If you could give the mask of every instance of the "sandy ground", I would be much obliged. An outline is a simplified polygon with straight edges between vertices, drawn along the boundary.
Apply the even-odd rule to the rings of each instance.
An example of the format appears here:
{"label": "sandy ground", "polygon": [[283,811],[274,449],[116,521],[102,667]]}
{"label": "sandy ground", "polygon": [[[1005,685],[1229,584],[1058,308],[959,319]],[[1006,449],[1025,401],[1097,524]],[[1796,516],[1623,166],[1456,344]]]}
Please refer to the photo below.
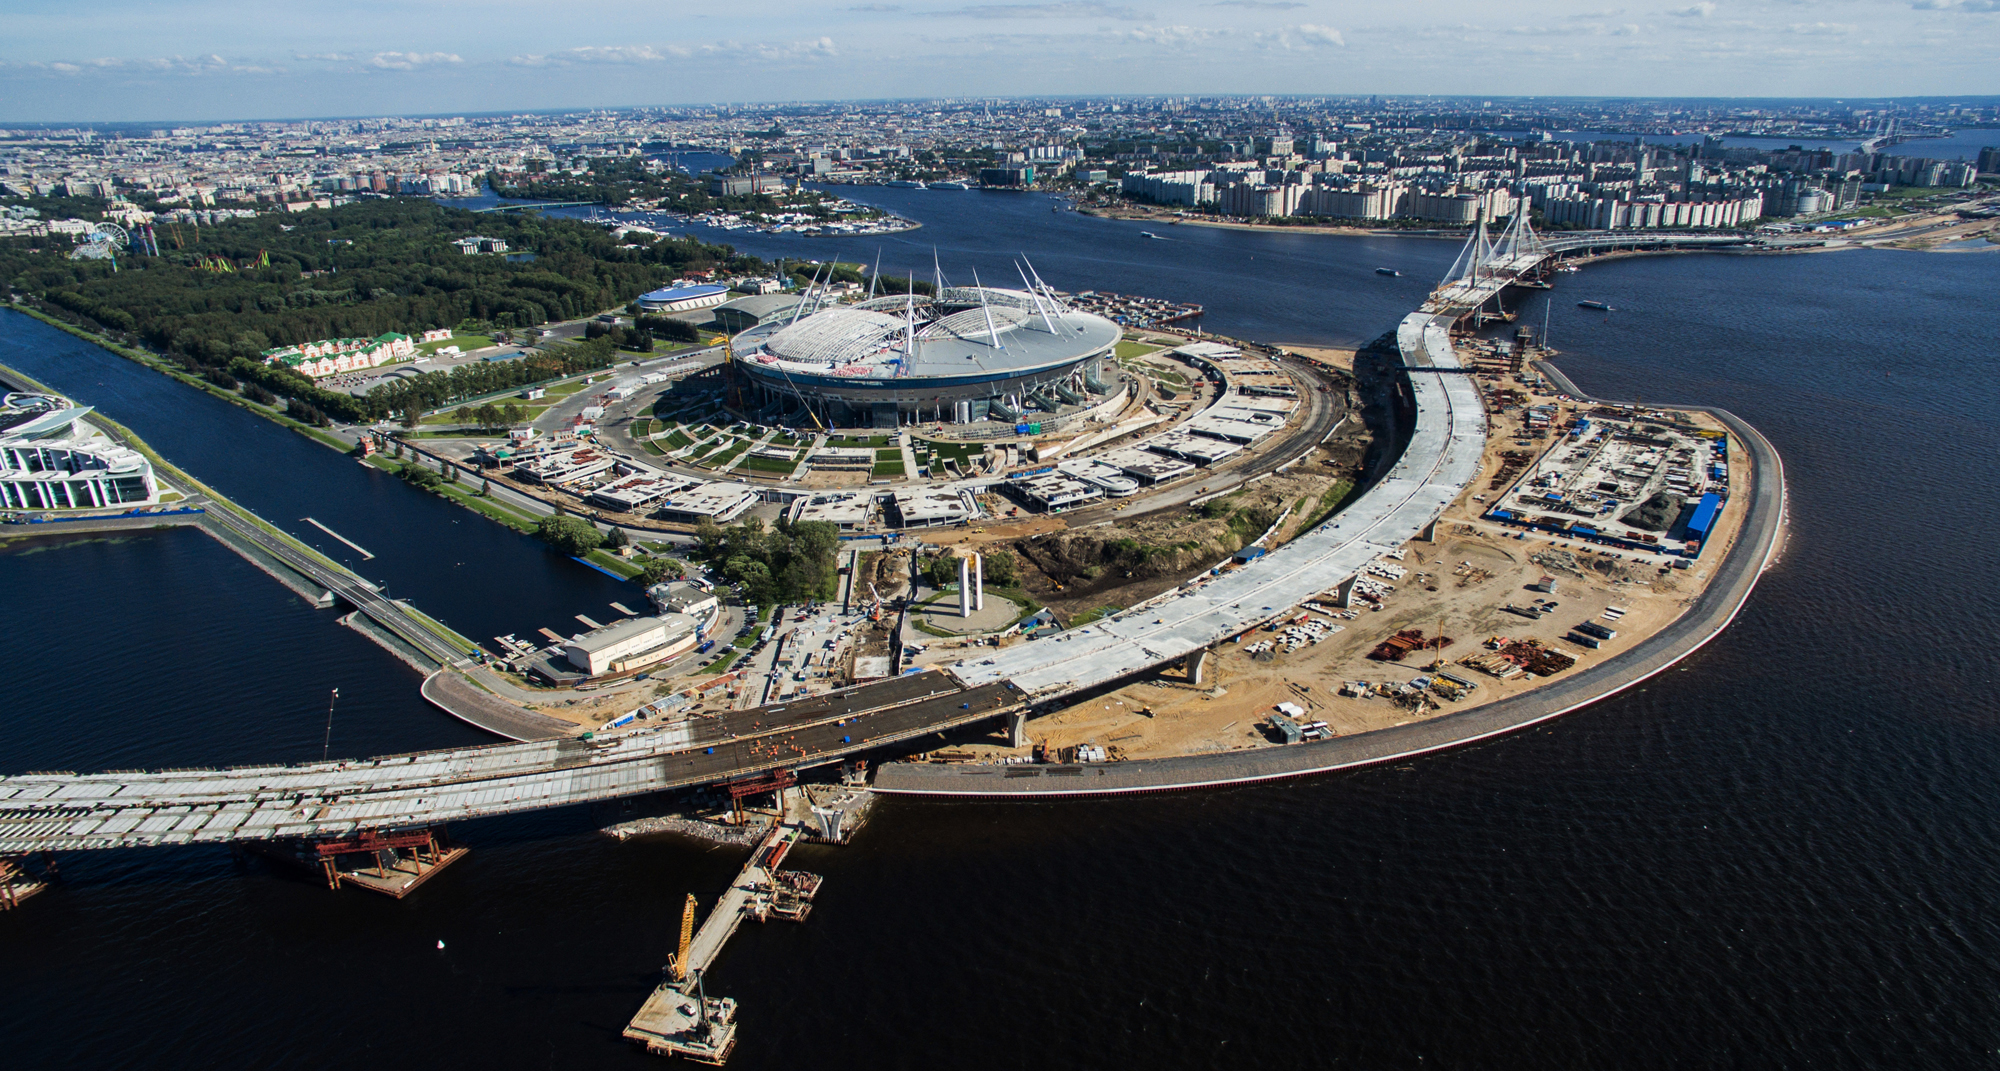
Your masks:
{"label": "sandy ground", "polygon": [[[1392,699],[1338,696],[1341,682],[1359,680],[1400,684],[1422,674],[1432,657],[1418,652],[1400,664],[1367,658],[1379,642],[1405,628],[1452,637],[1446,661],[1487,653],[1484,643],[1493,636],[1537,640],[1576,656],[1579,669],[1626,648],[1682,616],[1709,578],[1704,563],[1723,560],[1739,534],[1742,509],[1727,509],[1704,557],[1688,570],[1667,570],[1634,554],[1531,534],[1524,541],[1511,538],[1511,530],[1478,519],[1491,476],[1498,470],[1500,450],[1514,448],[1511,435],[1491,439],[1482,474],[1440,523],[1438,543],[1411,542],[1401,565],[1410,570],[1378,611],[1358,601],[1354,620],[1313,619],[1345,628],[1320,642],[1260,663],[1243,651],[1250,643],[1277,635],[1261,631],[1217,648],[1202,686],[1189,685],[1176,669],[1030,722],[1029,736],[1054,748],[1088,743],[1110,747],[1119,758],[1146,758],[1274,745],[1260,726],[1279,702],[1293,702],[1342,735],[1386,728],[1420,716]],[[1442,700],[1424,716],[1481,705],[1531,690],[1540,680],[1525,674],[1506,682],[1461,665],[1448,670],[1479,685],[1476,691],[1456,702]],[[1619,637],[1596,652],[1563,640],[1573,626],[1589,619],[1616,629]],[[1582,572],[1567,574],[1531,558],[1552,548],[1573,554]],[[1506,611],[1507,604],[1526,606],[1536,598],[1554,598],[1559,608],[1538,621]],[[1747,493],[1750,466],[1739,450],[1731,450],[1731,484]],[[1545,574],[1558,578],[1558,593],[1546,596],[1527,588]],[[969,748],[982,757],[1026,753],[988,743]],[[1597,615],[1612,605],[1627,612],[1610,622]],[[1611,575],[1591,567],[1601,560]]]}
{"label": "sandy ground", "polygon": [[1282,349],[1305,356],[1350,373],[1353,373],[1356,349],[1329,347],[1286,342],[1272,343]]}

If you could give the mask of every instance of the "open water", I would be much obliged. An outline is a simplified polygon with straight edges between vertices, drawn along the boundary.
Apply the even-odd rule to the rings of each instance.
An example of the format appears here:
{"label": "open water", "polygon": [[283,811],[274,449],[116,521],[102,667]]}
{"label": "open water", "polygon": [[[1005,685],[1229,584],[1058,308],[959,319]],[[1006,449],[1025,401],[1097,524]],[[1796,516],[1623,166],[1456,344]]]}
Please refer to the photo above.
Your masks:
{"label": "open water", "polygon": [[[1136,799],[1009,805],[888,802],[854,844],[797,856],[829,880],[807,925],[744,928],[709,979],[745,1009],[735,1068],[1349,1067],[1374,1068],[1992,1067],[2000,1048],[1999,708],[1989,647],[1999,628],[1993,462],[2000,454],[1994,303],[2000,256],[1882,252],[1777,257],[1697,256],[1616,261],[1560,277],[1550,314],[1562,365],[1593,392],[1727,405],[1763,429],[1787,461],[1793,524],[1785,553],[1729,632],[1670,674],[1538,730],[1413,763],[1271,786]],[[454,827],[473,854],[405,902],[342,892],[207,847],[70,855],[61,887],[0,919],[0,1031],[9,1067],[375,1067],[402,1062],[505,1068],[658,1067],[616,1036],[665,961],[685,893],[712,904],[741,854],[663,838],[619,843],[591,833],[609,815],[574,809]],[[0,771],[238,762],[316,755],[327,687],[341,687],[334,750],[352,755],[464,741],[470,732],[420,701],[413,673],[195,532],[168,532],[0,551],[13,657],[0,686]],[[126,422],[198,474],[305,538],[310,513],[383,557],[359,568],[475,636],[528,627],[619,597],[609,580],[260,421],[16,315],[0,315],[0,357]],[[930,225],[884,249],[995,273],[1024,250],[1051,281],[1202,301],[1215,330],[1302,343],[1359,341],[1389,328],[1455,252],[1443,243],[1170,228],[1172,242],[1016,195],[867,190]],[[831,255],[825,243],[786,242],[790,255]],[[1609,316],[1574,307],[1584,297],[1615,305]]]}

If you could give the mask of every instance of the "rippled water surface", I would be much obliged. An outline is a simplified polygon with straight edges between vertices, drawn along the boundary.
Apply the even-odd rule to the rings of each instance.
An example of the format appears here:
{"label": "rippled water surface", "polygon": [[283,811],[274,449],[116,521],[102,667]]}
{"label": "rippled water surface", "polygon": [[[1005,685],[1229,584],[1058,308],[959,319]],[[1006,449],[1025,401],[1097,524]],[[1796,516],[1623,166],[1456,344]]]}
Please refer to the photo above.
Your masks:
{"label": "rippled water surface", "polygon": [[[1561,277],[1550,314],[1563,368],[1597,394],[1727,405],[1759,427],[1784,455],[1791,495],[1791,540],[1733,628],[1671,674],[1535,731],[1401,766],[1225,792],[1033,805],[887,803],[855,844],[796,857],[829,878],[809,923],[742,929],[709,981],[745,1008],[735,1067],[1990,1067],[2000,1040],[1996,775],[1994,461],[2000,454],[1994,315],[2000,257],[1859,252],[1791,257],[1708,256],[1625,260]],[[670,840],[615,842],[589,832],[606,816],[575,809],[456,827],[473,854],[405,902],[342,892],[207,848],[70,855],[63,887],[0,919],[1,1033],[14,1066],[357,1067],[398,1060],[499,1067],[658,1066],[617,1038],[665,958],[686,892],[712,903],[741,856]],[[342,687],[334,749],[392,751],[470,738],[414,695],[415,675],[196,532],[13,546],[0,559],[15,655],[0,693],[0,769],[92,768],[311,757],[324,729],[324,688]],[[385,558],[374,573],[480,628],[520,629],[618,596],[509,535],[448,510],[314,446],[12,315],[0,317],[0,357],[106,408],[200,473],[292,528],[307,508]],[[1362,340],[1386,330],[1425,286],[1409,277],[1372,290],[1378,263],[1441,270],[1454,251],[1444,244],[1199,231],[1168,243],[1019,196],[982,218],[976,196],[961,208],[906,209],[931,225],[905,238],[998,265],[1023,247],[1052,282],[1073,288],[1100,266],[1117,289],[1204,301],[1219,329],[1302,342]]]}

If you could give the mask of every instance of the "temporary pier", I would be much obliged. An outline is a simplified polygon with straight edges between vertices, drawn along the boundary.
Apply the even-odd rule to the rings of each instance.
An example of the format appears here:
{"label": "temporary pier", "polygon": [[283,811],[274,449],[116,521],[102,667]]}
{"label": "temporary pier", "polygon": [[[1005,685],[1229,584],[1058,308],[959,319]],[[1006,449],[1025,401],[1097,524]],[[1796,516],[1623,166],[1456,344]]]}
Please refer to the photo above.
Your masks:
{"label": "temporary pier", "polygon": [[696,933],[693,929],[694,899],[690,896],[684,916],[679,949],[662,980],[624,1030],[622,1036],[644,1045],[653,1054],[678,1056],[719,1067],[726,1061],[736,1041],[735,1000],[706,995],[703,980],[709,967],[745,917],[761,922],[774,918],[803,922],[821,883],[820,875],[778,869],[791,848],[806,831],[802,824],[780,820],[759,843],[747,863]]}

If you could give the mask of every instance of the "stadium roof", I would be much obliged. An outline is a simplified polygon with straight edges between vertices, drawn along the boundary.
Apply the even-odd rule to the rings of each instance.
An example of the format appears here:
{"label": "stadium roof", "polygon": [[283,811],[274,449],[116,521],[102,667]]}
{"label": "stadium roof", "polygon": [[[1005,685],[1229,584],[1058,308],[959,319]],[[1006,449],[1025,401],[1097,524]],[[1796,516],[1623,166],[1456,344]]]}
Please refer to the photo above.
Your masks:
{"label": "stadium roof", "polygon": [[760,324],[739,338],[740,349],[753,364],[789,372],[864,378],[925,377],[1024,371],[1071,362],[1113,346],[1123,333],[1115,323],[1095,314],[1063,308],[1049,299],[1024,292],[987,288],[947,288],[942,301],[906,296],[879,298],[854,306],[828,308],[788,323]]}

